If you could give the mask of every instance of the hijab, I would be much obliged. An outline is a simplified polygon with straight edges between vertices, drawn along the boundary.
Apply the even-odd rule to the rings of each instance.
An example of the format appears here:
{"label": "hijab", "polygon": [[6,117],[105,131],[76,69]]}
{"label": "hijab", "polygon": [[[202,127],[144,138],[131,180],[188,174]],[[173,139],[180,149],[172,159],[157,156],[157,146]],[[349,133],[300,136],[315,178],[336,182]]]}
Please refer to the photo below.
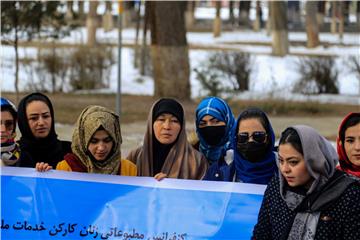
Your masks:
{"label": "hijab", "polygon": [[[121,154],[120,148],[122,141],[119,117],[111,111],[101,106],[87,106],[82,112],[78,118],[72,139],[72,148],[73,154],[75,154],[82,164],[87,168],[87,172],[91,173],[114,174],[114,175],[119,174]],[[105,130],[111,137],[113,141],[113,147],[106,160],[100,161],[95,160],[94,158],[88,150],[89,143],[94,133],[100,129]]]}
{"label": "hijab", "polygon": [[[246,159],[236,150],[234,150],[234,163],[235,167],[236,181],[247,183],[267,184],[269,182],[273,175],[277,173],[276,156],[274,151],[275,139],[275,135],[273,129],[267,116],[263,111],[257,108],[249,108],[241,113],[237,119],[235,132],[232,144],[236,147],[238,139],[237,133],[240,122],[244,116],[250,112],[255,112],[264,120],[265,124],[264,128],[265,128],[267,135],[268,146],[264,157],[261,161],[255,162],[251,162]],[[252,117],[248,119],[254,119]]]}
{"label": "hijab", "polygon": [[[70,142],[63,142],[57,139],[57,135],[55,131],[55,123],[54,112],[52,104],[48,97],[41,93],[33,93],[24,97],[20,102],[18,108],[18,123],[19,129],[21,133],[21,137],[19,141],[21,152],[21,162],[20,166],[25,167],[35,167],[37,162],[44,162],[49,164],[55,169],[57,163],[63,159],[65,154],[71,152],[70,146]],[[48,106],[52,120],[51,124],[51,128],[49,133],[47,137],[43,138],[36,138],[33,134],[28,123],[27,115],[26,110],[28,104],[34,101],[40,101],[44,103]]]}
{"label": "hijab", "polygon": [[279,174],[280,182],[280,194],[290,209],[297,213],[291,227],[289,234],[288,239],[314,239],[318,222],[320,216],[320,212],[325,209],[333,201],[340,197],[343,192],[354,180],[350,178],[345,177],[345,175],[335,171],[338,160],[336,152],[332,145],[314,129],[308,126],[302,125],[297,125],[292,127],[298,134],[300,139],[306,166],[310,176],[314,179],[310,187],[306,191],[300,194],[293,190],[302,189],[302,186],[296,187],[292,189],[287,186],[287,183],[281,173]]}
{"label": "hijab", "polygon": [[348,121],[350,119],[353,117],[358,116],[359,118],[360,114],[359,112],[354,112],[350,113],[344,118],[339,127],[338,135],[336,143],[337,143],[337,151],[338,153],[340,166],[338,166],[339,169],[352,175],[356,176],[360,178],[360,166],[357,166],[351,163],[347,155],[344,147],[345,137],[345,133],[346,129],[344,129],[345,125]]}
{"label": "hijab", "polygon": [[[200,142],[199,148],[201,153],[203,153],[209,162],[212,163],[217,161],[225,156],[227,150],[231,149],[231,142],[233,135],[235,124],[235,120],[232,112],[228,104],[223,100],[217,97],[207,97],[200,102],[196,110],[196,131],[199,138]],[[223,136],[218,144],[214,146],[208,145],[203,136],[200,134],[199,127],[200,122],[205,115],[209,115],[217,119],[217,120],[225,122],[225,132]]]}
{"label": "hijab", "polygon": [[[154,171],[154,167],[155,163],[154,156],[158,156],[162,155],[164,159],[161,168],[161,172],[167,174],[168,178],[191,179],[200,179],[205,175],[207,168],[207,164],[206,160],[202,154],[195,150],[187,140],[185,124],[185,118],[183,108],[180,103],[173,99],[166,99],[162,98],[154,103],[149,113],[147,123],[147,127],[143,142],[143,146],[130,152],[127,158],[137,164],[138,174],[140,176],[153,176],[158,173]],[[165,152],[159,153],[159,146],[156,146],[162,143],[155,143],[155,138],[153,128],[154,118],[160,115],[158,109],[164,109],[163,104],[167,105],[178,106],[174,108],[180,113],[182,118],[178,119],[181,123],[181,129],[176,141],[172,144],[170,148],[164,150]],[[169,112],[167,107],[167,111],[161,113],[170,113],[176,116],[176,114]],[[181,110],[178,109],[180,105]]]}

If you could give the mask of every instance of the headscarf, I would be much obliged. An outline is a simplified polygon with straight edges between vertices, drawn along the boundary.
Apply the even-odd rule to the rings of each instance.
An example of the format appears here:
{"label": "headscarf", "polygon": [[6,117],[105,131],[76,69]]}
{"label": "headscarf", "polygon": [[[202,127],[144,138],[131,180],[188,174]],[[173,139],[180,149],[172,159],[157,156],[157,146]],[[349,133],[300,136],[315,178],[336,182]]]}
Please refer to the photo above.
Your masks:
{"label": "headscarf", "polygon": [[345,130],[346,129],[343,129],[345,124],[346,124],[349,119],[355,116],[360,116],[360,112],[352,112],[347,115],[340,124],[337,139],[337,154],[338,152],[340,166],[338,166],[339,169],[352,175],[356,176],[360,178],[360,166],[357,166],[351,163],[346,153],[344,146],[345,139],[345,135],[341,137],[341,132]]}
{"label": "headscarf", "polygon": [[8,141],[0,144],[1,153],[0,158],[3,163],[7,166],[18,166],[19,164],[19,155],[20,153],[18,148],[19,148],[15,141],[16,134],[16,130],[17,112],[15,105],[9,100],[1,97],[0,102],[1,112],[8,111],[11,115],[13,119],[14,124],[13,127],[12,135],[13,136],[9,137]]}
{"label": "headscarf", "polygon": [[[205,175],[207,168],[207,164],[206,160],[202,154],[195,150],[187,140],[185,125],[185,117],[183,112],[183,122],[178,136],[176,141],[168,152],[160,172],[167,174],[168,178],[191,179],[200,179]],[[137,164],[138,176],[153,176],[157,173],[154,172],[154,163],[153,154],[154,148],[153,115],[154,107],[160,102],[164,100],[160,99],[153,104],[148,116],[146,133],[144,137],[143,146],[130,152],[127,159],[131,160]]]}
{"label": "headscarf", "polygon": [[[199,149],[211,163],[217,161],[221,158],[226,155],[226,151],[231,148],[231,138],[232,140],[235,124],[235,120],[232,112],[228,104],[223,100],[217,97],[207,97],[200,102],[196,110],[196,131],[200,141]],[[221,121],[225,122],[226,126],[225,133],[224,137],[221,140],[218,145],[214,146],[209,146],[199,132],[199,126],[200,122],[205,115],[209,115]]]}
{"label": "headscarf", "polygon": [[236,180],[241,182],[248,183],[266,184],[269,182],[273,175],[277,173],[276,156],[274,151],[275,139],[275,135],[273,129],[269,120],[266,114],[262,110],[255,108],[249,108],[241,113],[237,119],[235,132],[232,144],[236,146],[238,139],[237,133],[240,122],[246,111],[250,111],[254,110],[258,111],[265,122],[266,123],[264,127],[267,133],[268,145],[267,152],[263,160],[255,163],[244,159],[242,155],[238,153],[238,152],[235,148],[234,153],[234,161],[236,177]]}
{"label": "headscarf", "polygon": [[[338,198],[351,181],[350,181],[342,175],[332,180],[331,184],[326,185],[333,176],[335,172],[335,167],[338,162],[338,160],[336,152],[332,145],[314,129],[308,126],[302,125],[291,126],[299,135],[303,151],[303,155],[308,173],[314,180],[305,195],[296,193],[290,190],[287,186],[286,180],[281,173],[279,174],[280,182],[280,193],[289,208],[297,212],[291,228],[288,239],[314,239],[317,225],[320,215],[320,211],[332,201]],[[294,188],[300,189],[303,187],[299,186]]]}
{"label": "headscarf", "polygon": [[[21,133],[21,137],[19,141],[21,152],[21,167],[35,167],[36,162],[44,162],[50,164],[54,168],[56,167],[57,163],[63,159],[65,154],[72,151],[66,147],[66,142],[64,143],[58,139],[55,130],[55,123],[54,112],[52,104],[48,97],[41,93],[33,93],[24,97],[20,102],[18,108],[18,123],[19,129]],[[29,103],[34,101],[40,101],[44,103],[48,106],[52,120],[51,124],[51,128],[48,136],[44,138],[35,138],[29,126],[26,112],[26,108]],[[68,145],[70,146],[70,142]]]}
{"label": "headscarf", "polygon": [[1,111],[9,111],[12,116],[14,120],[14,126],[13,133],[17,132],[16,131],[17,112],[17,110],[14,104],[9,100],[5,98],[1,97],[0,99],[0,103]]}
{"label": "headscarf", "polygon": [[[101,106],[88,106],[83,110],[78,119],[74,131],[72,139],[72,150],[81,162],[87,168],[87,172],[92,173],[113,174],[115,175],[119,173],[121,153],[120,148],[122,141],[119,117],[111,111]],[[88,146],[92,136],[101,126],[111,137],[113,141],[113,147],[106,160],[102,161],[96,161],[88,150]]]}

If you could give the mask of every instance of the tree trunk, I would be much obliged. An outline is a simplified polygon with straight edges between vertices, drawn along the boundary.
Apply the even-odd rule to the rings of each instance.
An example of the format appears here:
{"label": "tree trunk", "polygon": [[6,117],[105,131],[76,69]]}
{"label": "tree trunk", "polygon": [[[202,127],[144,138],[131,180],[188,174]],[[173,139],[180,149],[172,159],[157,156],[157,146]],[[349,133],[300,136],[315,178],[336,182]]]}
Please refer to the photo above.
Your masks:
{"label": "tree trunk", "polygon": [[338,3],[336,1],[332,1],[331,4],[332,10],[332,14],[331,29],[331,33],[335,34],[337,31],[337,21],[338,9],[337,11],[338,7]]}
{"label": "tree trunk", "polygon": [[317,15],[316,17],[318,4],[316,1],[307,1],[306,4],[306,23],[307,43],[307,47],[310,48],[314,48],[318,46],[319,44],[319,33],[317,21]]}
{"label": "tree trunk", "polygon": [[15,50],[15,86],[16,98],[16,102],[19,102],[19,90],[18,86],[19,78],[19,62],[18,45],[18,29],[16,25],[15,30],[14,48]]}
{"label": "tree trunk", "polygon": [[285,2],[281,1],[271,1],[270,4],[270,13],[272,32],[272,54],[276,56],[285,56],[289,51],[288,35],[287,20],[287,6]]}
{"label": "tree trunk", "polygon": [[214,20],[213,31],[213,36],[215,37],[219,37],[221,34],[221,13],[220,15],[221,9],[221,1],[216,1],[216,16]]}
{"label": "tree trunk", "polygon": [[324,20],[326,9],[326,2],[324,1],[318,1],[318,5],[317,18],[318,26],[322,26],[324,22]]}
{"label": "tree trunk", "polygon": [[260,1],[256,1],[256,18],[253,25],[253,30],[256,31],[260,31],[261,25],[261,10]]}
{"label": "tree trunk", "polygon": [[239,25],[245,26],[249,26],[249,15],[251,3],[251,1],[240,1],[239,4]]}
{"label": "tree trunk", "polygon": [[73,20],[74,16],[73,7],[73,3],[75,2],[71,1],[68,1],[66,2],[67,6],[65,17],[66,20],[69,21]]}
{"label": "tree trunk", "polygon": [[122,14],[123,16],[122,21],[123,19],[123,27],[125,28],[130,26],[132,21],[133,11],[134,10],[132,6],[132,2],[130,1],[124,1],[123,3],[124,7],[124,10]]}
{"label": "tree trunk", "polygon": [[234,8],[234,1],[229,1],[229,20],[232,25],[234,25],[235,21]]}
{"label": "tree trunk", "polygon": [[356,16],[357,26],[359,30],[360,28],[360,1],[357,1],[356,6]]}
{"label": "tree trunk", "polygon": [[143,35],[142,41],[141,58],[141,62],[140,71],[141,75],[145,75],[146,59],[147,46],[147,42],[146,37],[147,39],[147,33],[148,27],[150,23],[151,19],[150,18],[150,13],[151,8],[149,0],[148,2],[144,2],[145,6],[145,14],[144,18]]}
{"label": "tree trunk", "polygon": [[153,65],[155,86],[155,97],[172,97],[180,99],[190,99],[190,87],[189,76],[190,72],[188,51],[188,47],[186,37],[185,19],[184,15],[186,7],[186,2],[157,2],[149,2],[150,10],[150,16],[151,20],[150,24],[152,45],[151,46],[151,53]]}
{"label": "tree trunk", "polygon": [[138,41],[140,29],[141,15],[140,13],[141,9],[141,0],[137,5],[138,7],[136,13],[137,13],[136,18],[136,27],[135,44],[135,49],[134,64],[134,68],[138,68],[139,56],[139,39]]}
{"label": "tree trunk", "polygon": [[85,19],[84,8],[84,1],[80,0],[78,2],[78,11],[79,19],[83,20]]}
{"label": "tree trunk", "polygon": [[114,26],[113,18],[112,13],[112,3],[111,1],[107,1],[105,2],[106,6],[106,9],[104,14],[102,18],[103,28],[105,32],[107,32],[113,30]]}
{"label": "tree trunk", "polygon": [[339,17],[338,15],[339,19],[339,37],[341,43],[343,41],[344,25],[344,14],[345,6],[344,2],[340,2],[338,3]]}
{"label": "tree trunk", "polygon": [[91,1],[89,2],[90,6],[87,18],[87,33],[88,35],[87,44],[91,47],[96,45],[96,32],[98,24],[97,15],[97,10],[98,2],[96,1]]}
{"label": "tree trunk", "polygon": [[187,7],[185,15],[186,26],[187,30],[191,29],[194,25],[195,21],[195,8],[196,2],[194,1],[188,1],[187,3]]}

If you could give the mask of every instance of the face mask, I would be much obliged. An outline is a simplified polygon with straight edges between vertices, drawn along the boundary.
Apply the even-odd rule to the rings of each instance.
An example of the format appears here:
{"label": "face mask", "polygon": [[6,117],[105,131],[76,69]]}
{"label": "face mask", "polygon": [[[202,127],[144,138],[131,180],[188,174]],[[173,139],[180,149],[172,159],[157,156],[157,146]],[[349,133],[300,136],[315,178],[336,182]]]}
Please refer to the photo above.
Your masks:
{"label": "face mask", "polygon": [[252,141],[251,142],[241,143],[238,142],[237,145],[237,151],[247,160],[253,163],[259,162],[262,160],[263,160],[267,153],[267,143],[259,143]]}
{"label": "face mask", "polygon": [[198,131],[201,136],[209,146],[215,146],[219,144],[223,138],[225,134],[226,126],[206,126],[208,127],[200,128],[199,127]]}

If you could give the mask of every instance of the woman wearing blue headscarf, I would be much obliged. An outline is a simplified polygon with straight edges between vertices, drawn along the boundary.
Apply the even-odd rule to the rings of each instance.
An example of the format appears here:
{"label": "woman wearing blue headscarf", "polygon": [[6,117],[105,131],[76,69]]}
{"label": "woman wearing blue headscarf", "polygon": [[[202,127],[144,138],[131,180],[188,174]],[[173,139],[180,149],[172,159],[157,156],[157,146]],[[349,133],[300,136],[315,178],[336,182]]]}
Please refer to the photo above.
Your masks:
{"label": "woman wearing blue headscarf", "polygon": [[[235,120],[229,105],[224,100],[217,97],[207,97],[201,101],[196,110],[196,130],[199,141],[199,151],[204,154],[208,161],[210,166],[203,180],[212,180],[223,181],[224,178],[229,178],[230,174],[230,170],[229,165],[232,159],[231,141],[235,124]],[[229,158],[230,162],[225,161]]]}
{"label": "woman wearing blue headscarf", "polygon": [[274,151],[275,135],[269,120],[265,113],[261,110],[257,108],[248,108],[239,115],[236,125],[236,133],[233,139],[232,143],[235,147],[234,156],[234,160],[231,167],[234,174],[232,180],[238,182],[262,184],[267,184],[273,175],[277,173],[276,157],[278,157]]}

